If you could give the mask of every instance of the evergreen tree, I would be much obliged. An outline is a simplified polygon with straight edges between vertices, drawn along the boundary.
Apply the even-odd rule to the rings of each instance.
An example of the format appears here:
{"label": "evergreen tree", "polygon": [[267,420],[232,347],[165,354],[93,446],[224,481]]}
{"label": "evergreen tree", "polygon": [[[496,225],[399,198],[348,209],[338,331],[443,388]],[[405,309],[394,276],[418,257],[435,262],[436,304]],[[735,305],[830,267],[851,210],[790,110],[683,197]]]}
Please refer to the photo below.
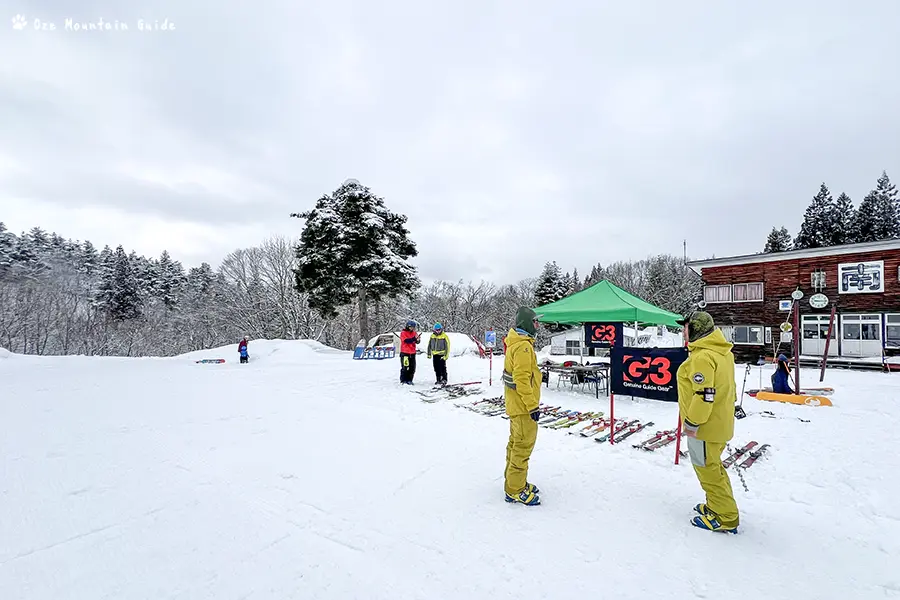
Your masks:
{"label": "evergreen tree", "polygon": [[112,320],[119,321],[133,319],[141,315],[142,309],[142,303],[138,287],[138,283],[129,257],[120,245],[102,266],[100,283],[97,295],[95,299],[95,305],[102,309]]}
{"label": "evergreen tree", "polygon": [[414,293],[420,285],[415,268],[407,261],[419,254],[405,225],[408,217],[390,212],[382,199],[353,179],[347,181],[331,194],[321,197],[311,211],[290,215],[306,220],[297,249],[298,266],[295,271],[297,290],[308,294],[308,304],[325,318],[337,316],[339,309],[356,299],[359,307],[359,336],[364,339],[369,339],[368,305],[385,297],[393,298]]}
{"label": "evergreen tree", "polygon": [[546,263],[542,272],[538,279],[534,302],[536,306],[542,306],[558,300],[563,297],[567,284],[564,280],[564,276],[555,261]]}
{"label": "evergreen tree", "polygon": [[764,249],[764,253],[784,252],[792,249],[792,240],[788,231],[784,226],[777,230],[774,226],[768,236]]}
{"label": "evergreen tree", "polygon": [[17,243],[16,236],[8,231],[4,223],[0,221],[0,279],[12,269],[14,260],[14,256]]}
{"label": "evergreen tree", "polygon": [[887,173],[883,172],[882,176],[878,179],[876,188],[869,193],[860,204],[853,225],[854,236],[857,242],[869,242],[900,237],[900,210],[898,210],[898,197],[896,188],[890,181]]}
{"label": "evergreen tree", "polygon": [[572,279],[572,293],[576,293],[582,290],[583,288],[581,280],[579,276],[577,267],[573,270]]}
{"label": "evergreen tree", "polygon": [[164,249],[159,260],[154,266],[154,272],[155,278],[150,287],[155,298],[159,300],[169,309],[176,309],[184,284],[185,275],[183,265],[179,262],[172,259],[168,252]]}
{"label": "evergreen tree", "polygon": [[90,241],[86,241],[81,245],[77,255],[78,271],[88,276],[93,276],[98,270],[100,263],[100,258],[94,245]]}
{"label": "evergreen tree", "polygon": [[835,237],[836,224],[834,220],[836,215],[836,205],[826,185],[822,183],[819,191],[813,198],[805,212],[804,219],[799,232],[794,242],[794,249],[826,247],[831,244],[831,240]]}
{"label": "evergreen tree", "polygon": [[605,277],[603,268],[599,263],[592,268],[591,272],[585,279],[583,286],[583,288],[589,287],[604,279]]}
{"label": "evergreen tree", "polygon": [[854,222],[856,218],[856,212],[849,196],[845,193],[841,193],[836,201],[834,209],[835,213],[833,219],[832,239],[829,245],[840,245],[852,243],[856,242],[856,236],[854,230]]}

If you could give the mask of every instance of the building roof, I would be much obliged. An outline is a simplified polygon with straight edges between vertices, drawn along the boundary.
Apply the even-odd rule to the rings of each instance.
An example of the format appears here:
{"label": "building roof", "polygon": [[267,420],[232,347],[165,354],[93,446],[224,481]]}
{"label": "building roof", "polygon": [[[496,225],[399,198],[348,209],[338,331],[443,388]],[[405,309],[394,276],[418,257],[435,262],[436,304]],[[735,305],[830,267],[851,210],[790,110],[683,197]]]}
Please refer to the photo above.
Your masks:
{"label": "building roof", "polygon": [[900,238],[880,241],[850,244],[820,248],[814,248],[772,253],[760,253],[754,254],[694,261],[690,261],[686,264],[697,273],[701,273],[703,268],[743,265],[794,260],[800,259],[843,255],[892,250],[900,250]]}

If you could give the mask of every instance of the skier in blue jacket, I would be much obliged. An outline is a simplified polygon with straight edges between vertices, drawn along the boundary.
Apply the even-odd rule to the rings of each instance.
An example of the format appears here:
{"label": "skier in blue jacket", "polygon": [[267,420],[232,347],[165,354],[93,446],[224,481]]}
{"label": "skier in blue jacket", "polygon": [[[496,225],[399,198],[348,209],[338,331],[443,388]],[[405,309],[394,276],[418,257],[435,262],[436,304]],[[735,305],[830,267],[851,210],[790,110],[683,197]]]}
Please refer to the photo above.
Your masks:
{"label": "skier in blue jacket", "polygon": [[790,386],[790,369],[787,364],[788,360],[782,353],[777,358],[777,368],[771,379],[774,393],[787,394],[793,394],[794,392]]}

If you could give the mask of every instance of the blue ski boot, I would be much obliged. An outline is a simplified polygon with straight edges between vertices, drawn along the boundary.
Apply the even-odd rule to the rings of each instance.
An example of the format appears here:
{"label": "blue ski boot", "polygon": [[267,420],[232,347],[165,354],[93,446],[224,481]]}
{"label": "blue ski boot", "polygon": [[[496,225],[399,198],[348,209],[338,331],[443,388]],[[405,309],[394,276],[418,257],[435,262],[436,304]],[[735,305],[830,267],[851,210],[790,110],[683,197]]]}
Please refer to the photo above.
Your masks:
{"label": "blue ski boot", "polygon": [[526,487],[527,488],[514,497],[507,493],[505,497],[506,502],[511,503],[520,503],[529,506],[535,506],[540,505],[540,498]]}
{"label": "blue ski boot", "polygon": [[717,517],[713,516],[701,515],[702,516],[695,517],[691,520],[691,524],[696,527],[707,530],[716,532],[738,534],[737,527],[724,527],[718,522]]}

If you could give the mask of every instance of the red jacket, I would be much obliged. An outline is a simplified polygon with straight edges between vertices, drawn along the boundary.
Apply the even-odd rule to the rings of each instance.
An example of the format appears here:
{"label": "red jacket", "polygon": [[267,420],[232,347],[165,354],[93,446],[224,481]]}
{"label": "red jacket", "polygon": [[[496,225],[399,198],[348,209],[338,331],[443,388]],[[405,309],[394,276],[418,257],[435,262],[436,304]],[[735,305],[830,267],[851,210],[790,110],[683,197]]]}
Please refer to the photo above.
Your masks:
{"label": "red jacket", "polygon": [[400,334],[401,345],[400,348],[400,352],[406,354],[416,354],[416,346],[419,334],[409,330],[404,329]]}
{"label": "red jacket", "polygon": [[243,349],[247,347],[247,340],[241,340],[239,343],[238,350],[239,352]]}

